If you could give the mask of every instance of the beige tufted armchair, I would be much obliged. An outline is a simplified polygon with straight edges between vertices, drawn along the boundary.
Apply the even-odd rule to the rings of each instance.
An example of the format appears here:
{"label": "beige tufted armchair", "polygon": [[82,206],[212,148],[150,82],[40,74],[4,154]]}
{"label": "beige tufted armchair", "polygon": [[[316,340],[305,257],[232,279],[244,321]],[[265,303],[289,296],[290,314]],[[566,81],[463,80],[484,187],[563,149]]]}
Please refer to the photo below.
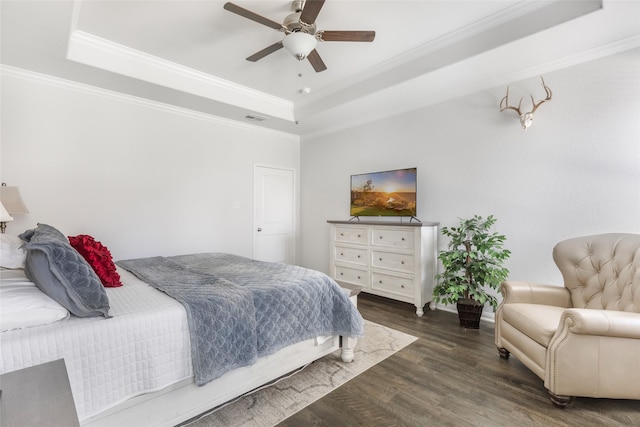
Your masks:
{"label": "beige tufted armchair", "polygon": [[564,407],[576,396],[602,398],[640,399],[640,234],[603,234],[575,238],[559,242],[553,250],[553,258],[563,277],[564,287],[517,281],[504,282],[501,288],[503,300],[495,313],[495,341],[501,358],[507,359],[511,353],[543,380],[554,405]]}

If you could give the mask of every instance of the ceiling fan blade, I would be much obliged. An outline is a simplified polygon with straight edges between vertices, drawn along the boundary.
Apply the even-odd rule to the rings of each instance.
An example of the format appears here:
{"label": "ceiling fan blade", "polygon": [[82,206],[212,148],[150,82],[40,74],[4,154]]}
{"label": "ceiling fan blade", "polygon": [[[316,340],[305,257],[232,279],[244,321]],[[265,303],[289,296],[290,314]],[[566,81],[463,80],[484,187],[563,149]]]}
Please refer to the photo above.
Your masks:
{"label": "ceiling fan blade", "polygon": [[353,42],[372,42],[375,38],[375,31],[321,31],[320,34],[320,39],[323,41],[330,41]]}
{"label": "ceiling fan blade", "polygon": [[255,62],[272,53],[282,48],[283,46],[282,42],[280,41],[279,41],[246,58],[247,61]]}
{"label": "ceiling fan blade", "polygon": [[279,30],[284,28],[282,24],[276,22],[241,7],[229,2],[224,4],[224,9],[237,14],[241,16],[259,23],[274,29]]}
{"label": "ceiling fan blade", "polygon": [[300,21],[307,24],[311,24],[315,23],[315,21],[325,1],[326,0],[306,0],[302,11],[300,17]]}
{"label": "ceiling fan blade", "polygon": [[307,58],[313,67],[316,72],[320,72],[326,70],[327,68],[316,49],[312,50],[307,56]]}

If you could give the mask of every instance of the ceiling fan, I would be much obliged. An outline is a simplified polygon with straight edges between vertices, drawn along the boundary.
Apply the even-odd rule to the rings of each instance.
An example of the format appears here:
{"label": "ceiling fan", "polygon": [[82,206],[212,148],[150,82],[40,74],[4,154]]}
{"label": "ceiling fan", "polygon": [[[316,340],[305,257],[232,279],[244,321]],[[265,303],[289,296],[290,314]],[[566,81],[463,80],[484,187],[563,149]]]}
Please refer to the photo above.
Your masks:
{"label": "ceiling fan", "polygon": [[328,69],[315,48],[318,41],[355,42],[372,42],[375,37],[375,31],[317,31],[315,21],[326,0],[295,0],[292,5],[293,12],[286,17],[282,24],[276,22],[229,2],[225,3],[224,9],[269,27],[285,33],[284,39],[269,46],[246,58],[248,61],[255,62],[284,47],[295,57],[300,61],[308,59],[315,71],[320,72]]}

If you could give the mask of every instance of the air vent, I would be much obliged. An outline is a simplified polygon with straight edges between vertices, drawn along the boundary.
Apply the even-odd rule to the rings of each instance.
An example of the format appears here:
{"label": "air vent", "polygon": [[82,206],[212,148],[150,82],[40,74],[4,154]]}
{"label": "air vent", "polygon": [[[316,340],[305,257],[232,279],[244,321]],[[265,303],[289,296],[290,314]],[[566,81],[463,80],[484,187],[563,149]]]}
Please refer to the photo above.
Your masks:
{"label": "air vent", "polygon": [[263,121],[267,118],[254,114],[248,114],[244,117],[247,119],[253,121]]}

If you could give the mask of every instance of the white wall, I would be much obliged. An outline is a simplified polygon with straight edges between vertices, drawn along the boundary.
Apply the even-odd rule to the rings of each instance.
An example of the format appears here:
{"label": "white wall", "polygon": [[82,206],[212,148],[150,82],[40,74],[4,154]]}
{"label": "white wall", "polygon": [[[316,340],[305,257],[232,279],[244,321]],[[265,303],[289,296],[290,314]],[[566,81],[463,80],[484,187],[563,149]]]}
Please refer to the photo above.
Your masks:
{"label": "white wall", "polygon": [[[301,196],[299,263],[325,272],[328,268],[328,219],[348,219],[350,174],[417,165],[419,176],[419,218],[451,227],[459,216],[496,214],[498,230],[506,235],[513,254],[508,263],[512,278],[558,283],[561,279],[551,259],[551,248],[558,240],[577,235],[614,231],[640,232],[640,50],[634,50],[544,75],[555,96],[551,102],[540,107],[532,129],[521,131],[514,111],[499,112],[498,104],[506,88],[500,87],[415,112],[301,143],[296,137],[166,109],[127,98],[25,74],[3,73],[0,160],[1,182],[19,186],[31,212],[8,225],[8,232],[16,234],[40,222],[52,224],[67,234],[92,234],[111,249],[116,259],[220,250],[251,256],[253,235],[252,194],[253,165],[259,163],[299,169]],[[511,84],[513,100],[532,91],[537,98],[544,95],[537,78]],[[237,200],[242,208],[232,208]]]}
{"label": "white wall", "polygon": [[[511,278],[561,284],[561,278],[551,258],[552,246],[560,240],[573,236],[607,232],[640,232],[640,50],[636,49],[544,75],[546,83],[553,91],[552,101],[538,108],[533,126],[525,132],[520,127],[515,111],[500,112],[498,106],[506,87],[499,87],[408,114],[331,135],[303,141],[301,151],[302,225],[301,264],[328,272],[328,219],[348,219],[350,174],[418,166],[418,216],[421,220],[441,222],[441,226],[455,226],[459,217],[495,214],[498,219],[496,230],[507,235],[507,246],[513,253],[507,265],[511,272]],[[529,91],[538,99],[545,97],[539,78],[512,83],[510,99],[514,103],[524,94],[523,109],[530,110]],[[442,237],[438,244],[442,250],[447,243]]]}
{"label": "white wall", "polygon": [[[16,71],[3,73],[2,86],[1,181],[19,187],[30,212],[8,224],[8,233],[17,234],[42,222],[55,226],[67,235],[90,234],[110,248],[115,259],[209,251],[225,251],[247,256],[252,256],[253,222],[253,169],[255,163],[299,169],[299,137],[224,121],[53,79]],[[238,201],[241,208],[233,208]]]}

